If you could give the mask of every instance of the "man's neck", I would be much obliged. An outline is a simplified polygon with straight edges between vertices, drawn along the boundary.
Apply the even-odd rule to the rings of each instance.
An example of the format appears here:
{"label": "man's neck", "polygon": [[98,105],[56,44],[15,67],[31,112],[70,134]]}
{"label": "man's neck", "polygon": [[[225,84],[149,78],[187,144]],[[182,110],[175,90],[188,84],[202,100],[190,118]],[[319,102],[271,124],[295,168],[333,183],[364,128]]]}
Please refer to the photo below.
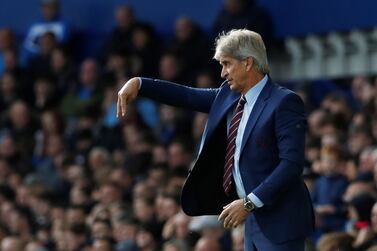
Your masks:
{"label": "man's neck", "polygon": [[245,94],[258,83],[264,78],[265,74],[255,71],[254,70],[253,74],[250,74],[250,76],[247,82],[248,82],[247,88],[240,93]]}

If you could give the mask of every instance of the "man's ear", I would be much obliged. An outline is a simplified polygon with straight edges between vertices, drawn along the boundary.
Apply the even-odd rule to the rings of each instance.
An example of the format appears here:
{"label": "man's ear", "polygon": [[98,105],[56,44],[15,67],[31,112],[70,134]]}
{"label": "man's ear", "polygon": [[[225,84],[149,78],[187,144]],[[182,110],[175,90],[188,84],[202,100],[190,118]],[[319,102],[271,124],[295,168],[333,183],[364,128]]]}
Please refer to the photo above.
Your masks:
{"label": "man's ear", "polygon": [[254,62],[252,57],[249,57],[245,59],[245,63],[246,71],[250,71],[253,67]]}

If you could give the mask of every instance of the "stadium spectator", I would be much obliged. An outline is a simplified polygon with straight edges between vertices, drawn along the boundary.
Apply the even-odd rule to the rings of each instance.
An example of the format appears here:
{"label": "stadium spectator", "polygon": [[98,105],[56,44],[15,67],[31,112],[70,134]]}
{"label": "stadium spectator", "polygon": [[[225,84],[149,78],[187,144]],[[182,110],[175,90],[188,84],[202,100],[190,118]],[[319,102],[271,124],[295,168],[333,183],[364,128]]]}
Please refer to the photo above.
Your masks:
{"label": "stadium spectator", "polygon": [[137,244],[141,251],[155,251],[159,250],[160,242],[160,232],[156,225],[148,223],[144,223],[139,225],[139,229],[136,236],[136,240]]}
{"label": "stadium spectator", "polygon": [[207,238],[203,237],[204,238],[199,239],[196,245],[194,250],[197,251],[221,251],[219,243],[214,239]]}
{"label": "stadium spectator", "polygon": [[12,103],[20,98],[19,90],[20,88],[19,84],[15,76],[10,72],[5,72],[1,75],[0,84],[0,91],[1,89],[0,96],[0,111],[7,111],[10,106]]}
{"label": "stadium spectator", "polygon": [[37,78],[34,84],[34,93],[33,102],[32,104],[35,110],[36,111],[40,113],[46,110],[55,108],[56,106],[56,100],[57,102],[55,84],[52,79],[40,77],[38,78]]}
{"label": "stadium spectator", "polygon": [[91,237],[95,239],[106,239],[111,240],[112,238],[112,229],[111,222],[106,220],[102,220],[98,219],[99,220],[94,220],[91,227]]}
{"label": "stadium spectator", "polygon": [[176,53],[166,52],[168,53],[163,54],[161,57],[159,64],[159,78],[161,79],[165,79],[169,81],[174,82],[184,83],[188,85],[193,85],[189,83],[186,83],[186,79],[183,73],[182,60]]}
{"label": "stadium spectator", "polygon": [[[211,57],[208,43],[199,26],[195,24],[192,20],[187,17],[182,16],[178,17],[175,23],[175,30],[174,39],[168,46],[169,50],[173,52],[178,57],[181,64],[181,70],[184,74],[189,83],[194,81],[198,71],[206,68]],[[169,79],[164,76],[160,77],[163,79]]]}
{"label": "stadium spectator", "polygon": [[116,25],[108,36],[104,46],[103,58],[105,58],[111,53],[115,51],[121,51],[125,52],[130,50],[132,42],[132,34],[135,27],[138,23],[135,17],[133,9],[129,6],[125,5],[121,5],[116,8],[114,14]]}
{"label": "stadium spectator", "polygon": [[372,208],[375,203],[375,198],[371,195],[367,193],[364,193],[357,196],[350,201],[349,206],[349,212],[350,218],[354,223],[353,228],[353,233],[355,237],[356,235],[353,245],[355,247],[359,247],[364,244],[366,240],[371,234],[373,232],[371,226],[371,218],[372,220],[371,214]]}
{"label": "stadium spectator", "polygon": [[153,26],[145,23],[139,23],[134,29],[132,33],[132,37],[131,52],[133,58],[134,68],[131,69],[133,74],[141,74],[152,77],[157,77],[158,63],[160,55],[160,42],[154,30]]}
{"label": "stadium spectator", "polygon": [[42,243],[36,240],[35,241],[31,241],[27,243],[25,247],[25,251],[47,251],[49,250],[45,247],[44,247]]}
{"label": "stadium spectator", "polygon": [[85,221],[86,216],[87,216],[85,207],[81,205],[72,205],[66,209],[65,218],[66,222],[68,225],[79,224],[83,224],[87,223]]}
{"label": "stadium spectator", "polygon": [[329,233],[324,235],[320,240],[318,244],[318,250],[321,251],[343,250],[352,250],[352,245],[354,238],[350,235],[346,233],[340,232],[336,232],[332,233]]}
{"label": "stadium spectator", "polygon": [[92,249],[89,250],[94,251],[112,251],[114,250],[112,246],[113,246],[112,241],[110,239],[104,238],[98,238],[96,239],[95,239],[92,245]]}
{"label": "stadium spectator", "polygon": [[60,95],[56,97],[59,102],[68,92],[73,91],[74,85],[76,81],[76,71],[74,63],[72,60],[72,54],[71,56],[66,47],[58,46],[52,50],[50,64],[49,68],[51,69],[51,73],[55,80],[55,87]]}
{"label": "stadium spectator", "polygon": [[343,229],[346,219],[346,209],[342,199],[342,197],[348,185],[347,178],[340,174],[340,167],[343,161],[341,150],[337,147],[325,146],[321,150],[321,175],[317,180],[312,194],[312,198],[316,215],[316,228],[318,237],[325,233],[332,231],[339,231]]}
{"label": "stadium spectator", "polygon": [[58,250],[62,250],[73,251],[80,250],[86,246],[88,242],[87,232],[87,228],[85,225],[81,224],[73,224],[69,226],[68,226],[66,230],[63,230],[63,236],[61,236],[61,242],[57,241],[60,246],[58,245]]}
{"label": "stadium spectator", "polygon": [[70,26],[60,16],[60,5],[59,0],[40,0],[41,11],[44,19],[32,24],[27,33],[23,46],[22,59],[22,64],[29,65],[29,60],[34,58],[34,57],[42,54],[42,43],[41,37],[48,33],[50,37],[54,37],[58,43],[63,44],[68,44],[72,36]]}
{"label": "stadium spectator", "polygon": [[368,146],[372,145],[373,141],[373,136],[372,138],[371,133],[368,128],[361,127],[357,127],[353,128],[351,126],[348,136],[348,150],[350,154],[353,158],[357,159],[362,151],[362,150]]}
{"label": "stadium spectator", "polygon": [[232,29],[239,29],[246,28],[257,32],[262,35],[264,39],[267,46],[271,45],[273,38],[273,32],[272,21],[270,17],[266,11],[262,8],[258,6],[256,0],[226,0],[224,6],[218,14],[214,22],[213,27],[213,31],[216,37],[220,33],[225,31],[226,32]]}
{"label": "stadium spectator", "polygon": [[38,76],[42,76],[41,75],[50,73],[51,71],[50,65],[52,54],[53,51],[56,46],[57,48],[58,43],[55,36],[53,32],[46,32],[39,37],[40,53],[29,60],[29,62],[27,66],[28,71],[34,74],[31,76],[35,78]]}
{"label": "stadium spectator", "polygon": [[163,247],[162,251],[185,251],[189,250],[187,246],[188,245],[184,242],[176,240],[171,240],[173,241],[167,241],[163,246]]}
{"label": "stadium spectator", "polygon": [[4,54],[6,51],[10,51],[15,49],[16,46],[15,35],[11,28],[1,28],[0,31],[0,76],[1,76],[6,68],[5,65],[5,58]]}
{"label": "stadium spectator", "polygon": [[125,250],[127,247],[132,250],[137,248],[136,241],[136,237],[138,229],[138,225],[136,220],[132,218],[130,218],[126,216],[122,216],[114,221],[113,236],[116,242],[117,242],[116,249],[117,250]]}
{"label": "stadium spectator", "polygon": [[178,139],[169,144],[168,149],[168,164],[169,168],[174,169],[181,167],[188,167],[191,163],[193,157],[192,154],[192,150],[190,142]]}
{"label": "stadium spectator", "polygon": [[24,244],[20,237],[14,236],[11,236],[4,238],[1,243],[1,250],[4,251],[22,251],[23,249]]}
{"label": "stadium spectator", "polygon": [[63,114],[71,118],[83,113],[89,109],[93,107],[99,107],[101,103],[100,85],[99,81],[100,75],[100,70],[97,61],[93,59],[89,58],[84,60],[80,67],[79,81],[72,92],[67,94],[62,101],[61,107]]}

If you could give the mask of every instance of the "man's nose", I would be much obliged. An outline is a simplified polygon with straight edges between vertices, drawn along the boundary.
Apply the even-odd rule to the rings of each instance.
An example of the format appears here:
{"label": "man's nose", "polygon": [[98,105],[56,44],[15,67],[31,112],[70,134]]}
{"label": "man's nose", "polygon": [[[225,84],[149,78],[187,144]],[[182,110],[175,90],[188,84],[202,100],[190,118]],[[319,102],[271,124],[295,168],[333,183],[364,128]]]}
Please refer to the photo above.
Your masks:
{"label": "man's nose", "polygon": [[221,75],[222,78],[226,78],[228,74],[225,69],[226,68],[222,68]]}

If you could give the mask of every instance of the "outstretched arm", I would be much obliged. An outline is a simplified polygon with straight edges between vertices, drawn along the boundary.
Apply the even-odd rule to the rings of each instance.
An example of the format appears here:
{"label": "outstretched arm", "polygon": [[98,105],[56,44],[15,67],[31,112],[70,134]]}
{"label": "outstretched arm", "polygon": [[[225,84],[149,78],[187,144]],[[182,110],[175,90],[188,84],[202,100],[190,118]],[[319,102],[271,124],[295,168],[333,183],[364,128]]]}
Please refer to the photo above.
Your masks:
{"label": "outstretched arm", "polygon": [[[125,115],[126,107],[132,101],[139,95],[150,98],[159,102],[173,106],[177,106],[197,111],[208,113],[215,98],[219,90],[220,89],[215,89],[193,88],[177,84],[168,81],[158,80],[154,80],[148,78],[133,78],[127,81],[118,93],[118,97],[117,116],[120,117]],[[141,79],[142,83],[140,83],[140,79]]]}

